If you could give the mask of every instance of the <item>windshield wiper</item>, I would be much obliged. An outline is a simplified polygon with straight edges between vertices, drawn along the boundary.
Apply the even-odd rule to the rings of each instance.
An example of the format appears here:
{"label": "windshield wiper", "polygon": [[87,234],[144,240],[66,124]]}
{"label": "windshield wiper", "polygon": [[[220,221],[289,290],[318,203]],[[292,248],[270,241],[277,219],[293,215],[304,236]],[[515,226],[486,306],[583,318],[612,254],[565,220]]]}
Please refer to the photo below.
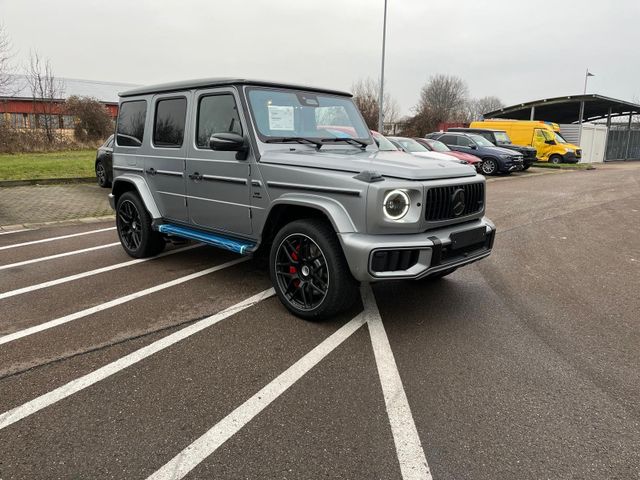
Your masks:
{"label": "windshield wiper", "polygon": [[365,150],[369,143],[353,138],[327,138],[320,141],[323,143],[327,143],[332,142],[330,143],[344,142],[348,143],[352,145],[357,145],[361,148]]}
{"label": "windshield wiper", "polygon": [[322,147],[322,143],[308,138],[302,137],[273,137],[275,138],[270,138],[265,141],[265,143],[296,143],[314,145],[318,151]]}

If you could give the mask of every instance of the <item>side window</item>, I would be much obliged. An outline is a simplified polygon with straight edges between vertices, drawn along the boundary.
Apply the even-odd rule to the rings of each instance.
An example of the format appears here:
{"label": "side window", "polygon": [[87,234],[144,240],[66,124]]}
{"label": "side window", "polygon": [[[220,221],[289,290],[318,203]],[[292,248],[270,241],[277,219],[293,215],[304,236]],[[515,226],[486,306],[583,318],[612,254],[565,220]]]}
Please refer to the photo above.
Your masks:
{"label": "side window", "polygon": [[209,140],[212,134],[217,133],[234,133],[242,135],[242,128],[235,99],[232,94],[221,94],[201,97],[199,102],[197,124],[196,141],[198,148],[209,148]]}
{"label": "side window", "polygon": [[469,138],[463,136],[459,136],[457,139],[457,143],[459,146],[470,147],[474,144],[473,143]]}
{"label": "side window", "polygon": [[117,144],[121,146],[141,147],[145,129],[146,109],[146,100],[137,101],[125,102],[120,105],[117,124]]}
{"label": "side window", "polygon": [[437,139],[439,140],[447,145],[457,145],[457,137],[453,135],[445,135]]}
{"label": "side window", "polygon": [[154,123],[153,140],[154,146],[170,148],[177,148],[181,147],[183,143],[185,126],[187,103],[186,98],[173,98],[169,99],[158,100],[156,104],[156,111]]}

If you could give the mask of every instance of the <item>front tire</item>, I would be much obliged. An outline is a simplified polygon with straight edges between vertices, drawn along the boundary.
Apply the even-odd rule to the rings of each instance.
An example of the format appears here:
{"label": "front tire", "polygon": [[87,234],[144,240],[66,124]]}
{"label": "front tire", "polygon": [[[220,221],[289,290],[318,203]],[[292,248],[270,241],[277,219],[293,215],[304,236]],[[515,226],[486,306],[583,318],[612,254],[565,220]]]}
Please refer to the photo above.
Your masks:
{"label": "front tire", "polygon": [[279,298],[286,308],[298,317],[308,320],[321,320],[330,317],[351,306],[357,295],[357,285],[351,274],[336,234],[328,223],[320,219],[305,219],[291,222],[283,227],[277,234],[271,247],[269,264],[272,283]]}
{"label": "front tire", "polygon": [[488,158],[483,160],[481,167],[482,173],[489,176],[498,174],[498,165],[496,160],[491,158]]}
{"label": "front tire", "polygon": [[165,241],[161,234],[153,230],[151,223],[151,218],[140,198],[135,192],[126,192],[118,199],[116,211],[116,225],[121,244],[128,255],[135,258],[141,258],[153,256],[161,252],[165,246]]}
{"label": "front tire", "polygon": [[553,155],[549,158],[549,162],[553,164],[557,164],[562,163],[562,157],[558,155]]}

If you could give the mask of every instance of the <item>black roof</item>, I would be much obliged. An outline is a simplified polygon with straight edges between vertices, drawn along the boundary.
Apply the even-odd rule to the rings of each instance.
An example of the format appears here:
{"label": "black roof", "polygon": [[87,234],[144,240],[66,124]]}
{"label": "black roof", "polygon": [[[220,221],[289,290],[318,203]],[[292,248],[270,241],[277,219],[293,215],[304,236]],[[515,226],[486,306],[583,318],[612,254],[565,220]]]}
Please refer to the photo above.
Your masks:
{"label": "black roof", "polygon": [[244,79],[240,78],[205,78],[167,83],[147,86],[130,89],[119,93],[119,97],[126,97],[139,95],[161,93],[201,88],[237,85],[248,85],[272,87],[311,91],[351,97],[352,93],[329,89],[290,84],[268,81]]}
{"label": "black roof", "polygon": [[556,123],[576,123],[580,121],[580,102],[585,101],[584,117],[582,121],[590,121],[607,118],[610,108],[612,117],[640,113],[640,105],[633,103],[595,94],[587,94],[558,97],[533,101],[503,108],[484,114],[484,118],[499,118],[519,120],[531,120],[531,108],[535,107],[534,120],[548,121]]}
{"label": "black roof", "polygon": [[484,132],[488,131],[493,132],[507,132],[503,129],[483,128],[461,127],[452,127],[447,130],[448,132],[457,133],[463,133]]}

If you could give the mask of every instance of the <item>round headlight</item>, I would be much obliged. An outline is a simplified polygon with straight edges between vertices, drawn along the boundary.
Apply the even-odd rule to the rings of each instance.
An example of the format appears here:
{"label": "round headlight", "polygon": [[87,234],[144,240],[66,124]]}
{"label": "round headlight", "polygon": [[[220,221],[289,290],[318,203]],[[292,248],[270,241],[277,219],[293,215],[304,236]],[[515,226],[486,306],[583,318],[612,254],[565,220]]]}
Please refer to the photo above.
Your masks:
{"label": "round headlight", "polygon": [[383,210],[386,217],[392,220],[400,220],[407,214],[410,204],[408,194],[401,190],[392,190],[385,196],[384,201]]}

